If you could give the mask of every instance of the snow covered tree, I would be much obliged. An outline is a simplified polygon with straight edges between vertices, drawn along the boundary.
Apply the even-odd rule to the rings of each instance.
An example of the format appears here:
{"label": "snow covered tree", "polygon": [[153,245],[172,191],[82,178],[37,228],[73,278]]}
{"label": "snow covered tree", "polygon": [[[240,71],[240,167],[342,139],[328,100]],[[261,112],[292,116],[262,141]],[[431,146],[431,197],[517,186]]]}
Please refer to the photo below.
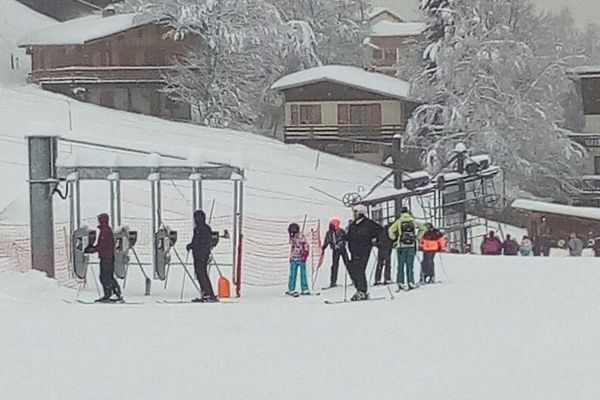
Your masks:
{"label": "snow covered tree", "polygon": [[561,102],[574,87],[566,72],[571,55],[567,49],[563,54],[553,55],[538,41],[543,40],[532,27],[542,22],[526,0],[424,0],[432,33],[424,55],[428,62],[426,67],[413,81],[414,95],[425,101],[413,114],[408,129],[411,138],[427,149],[424,153],[426,162],[434,161],[430,168],[439,167],[456,144],[462,142],[475,151],[489,153],[504,170],[508,181],[514,191],[527,191],[535,195],[562,198],[575,189],[571,182],[577,176],[583,150],[568,138],[569,131],[564,129],[565,116]]}
{"label": "snow covered tree", "polygon": [[360,65],[363,57],[362,44],[368,34],[366,11],[368,4],[365,0],[271,0],[272,4],[278,9],[281,17],[291,30],[290,32],[294,37],[293,43],[302,44],[304,56],[301,61],[305,67],[323,64],[337,64]]}

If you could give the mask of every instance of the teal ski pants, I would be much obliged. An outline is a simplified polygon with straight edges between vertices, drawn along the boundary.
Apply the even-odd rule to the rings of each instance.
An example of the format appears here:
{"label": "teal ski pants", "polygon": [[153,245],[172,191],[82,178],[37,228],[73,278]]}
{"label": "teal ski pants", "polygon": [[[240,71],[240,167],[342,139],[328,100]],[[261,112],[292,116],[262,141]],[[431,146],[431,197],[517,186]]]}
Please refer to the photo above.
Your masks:
{"label": "teal ski pants", "polygon": [[298,271],[299,268],[300,273],[301,289],[303,291],[309,291],[308,285],[306,269],[306,261],[291,261],[290,266],[290,271],[288,285],[288,291],[293,292],[295,291]]}
{"label": "teal ski pants", "polygon": [[[414,283],[414,260],[416,255],[416,251],[415,247],[398,247],[397,250],[398,267],[397,274],[397,283],[400,284],[410,283]],[[405,279],[405,267],[406,269],[406,278],[408,279],[408,283]]]}

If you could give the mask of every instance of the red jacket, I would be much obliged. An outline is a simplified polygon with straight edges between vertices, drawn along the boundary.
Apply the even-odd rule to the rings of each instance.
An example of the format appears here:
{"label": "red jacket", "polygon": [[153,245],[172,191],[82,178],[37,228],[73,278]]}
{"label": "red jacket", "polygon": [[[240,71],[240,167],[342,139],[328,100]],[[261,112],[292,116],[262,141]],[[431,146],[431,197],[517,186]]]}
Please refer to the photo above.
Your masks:
{"label": "red jacket", "polygon": [[115,250],[114,237],[113,232],[109,225],[108,216],[105,217],[101,214],[98,219],[100,223],[98,227],[99,233],[96,245],[89,246],[88,253],[98,253],[98,258],[105,260],[114,260],[114,248]]}

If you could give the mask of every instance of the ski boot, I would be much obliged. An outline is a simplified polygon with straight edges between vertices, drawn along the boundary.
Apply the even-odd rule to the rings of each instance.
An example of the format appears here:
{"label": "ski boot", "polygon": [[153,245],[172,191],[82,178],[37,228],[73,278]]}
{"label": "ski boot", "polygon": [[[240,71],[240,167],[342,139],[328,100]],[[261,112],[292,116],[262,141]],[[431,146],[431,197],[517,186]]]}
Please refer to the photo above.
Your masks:
{"label": "ski boot", "polygon": [[301,293],[302,296],[309,296],[311,294],[309,290],[303,290]]}
{"label": "ski boot", "polygon": [[368,293],[358,291],[352,296],[350,300],[353,301],[361,301],[368,300],[369,296]]}
{"label": "ski boot", "polygon": [[382,283],[377,281],[373,283],[373,286],[378,286],[382,285]]}
{"label": "ski boot", "polygon": [[399,283],[398,286],[397,292],[405,291],[409,290],[409,286],[408,285],[404,283]]}
{"label": "ski boot", "polygon": [[415,283],[411,282],[409,282],[408,285],[409,290],[412,290],[418,287],[417,286]]}
{"label": "ski boot", "polygon": [[110,296],[104,296],[99,298],[94,301],[96,303],[110,303],[111,301]]}
{"label": "ski boot", "polygon": [[383,284],[384,285],[386,286],[391,284],[394,283],[390,280],[385,280]]}
{"label": "ski boot", "polygon": [[286,291],[285,294],[292,297],[298,297],[299,295],[299,293],[295,291]]}

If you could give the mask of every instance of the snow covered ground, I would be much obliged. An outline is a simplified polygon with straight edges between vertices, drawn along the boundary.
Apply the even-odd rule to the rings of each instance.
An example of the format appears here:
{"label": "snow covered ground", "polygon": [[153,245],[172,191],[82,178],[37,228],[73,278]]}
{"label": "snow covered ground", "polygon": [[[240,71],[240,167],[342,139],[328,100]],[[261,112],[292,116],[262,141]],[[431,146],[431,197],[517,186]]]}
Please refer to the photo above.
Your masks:
{"label": "snow covered ground", "polygon": [[[443,283],[396,295],[395,300],[326,306],[322,299],[341,299],[342,289],[317,296],[294,299],[282,296],[283,288],[247,290],[238,304],[192,305],[162,305],[142,296],[142,280],[132,278],[127,298],[146,302],[142,305],[69,305],[61,299],[75,297],[76,291],[58,287],[38,274],[0,274],[0,312],[3,318],[0,333],[0,396],[5,400],[40,399],[187,399],[210,398],[241,399],[483,399],[490,400],[535,399],[554,400],[599,398],[600,348],[598,344],[600,292],[597,288],[600,274],[596,259],[488,258],[446,255],[436,273]],[[167,292],[153,286],[153,298],[179,298],[180,280],[174,278]],[[94,298],[93,286],[80,296]],[[375,288],[372,295],[386,295],[386,289]]]}

